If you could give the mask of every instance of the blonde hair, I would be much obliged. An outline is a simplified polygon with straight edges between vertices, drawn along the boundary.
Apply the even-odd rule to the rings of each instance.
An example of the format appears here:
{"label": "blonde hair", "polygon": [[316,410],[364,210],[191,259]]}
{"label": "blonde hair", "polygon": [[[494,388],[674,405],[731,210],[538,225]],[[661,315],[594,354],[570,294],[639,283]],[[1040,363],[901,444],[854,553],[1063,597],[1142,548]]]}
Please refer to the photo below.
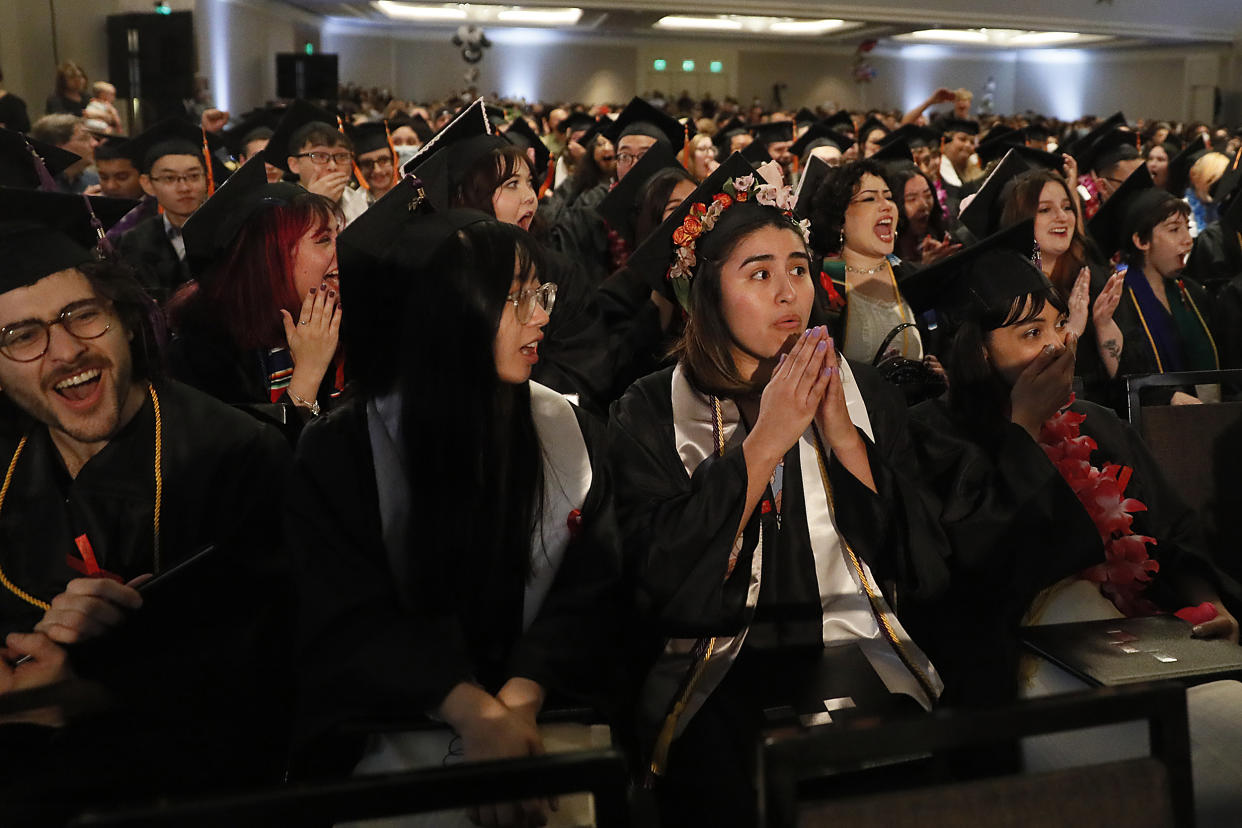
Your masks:
{"label": "blonde hair", "polygon": [[1189,175],[1191,184],[1199,198],[1207,203],[1211,201],[1210,187],[1224,174],[1230,163],[1228,156],[1222,153],[1213,151],[1206,154],[1197,160],[1191,168]]}

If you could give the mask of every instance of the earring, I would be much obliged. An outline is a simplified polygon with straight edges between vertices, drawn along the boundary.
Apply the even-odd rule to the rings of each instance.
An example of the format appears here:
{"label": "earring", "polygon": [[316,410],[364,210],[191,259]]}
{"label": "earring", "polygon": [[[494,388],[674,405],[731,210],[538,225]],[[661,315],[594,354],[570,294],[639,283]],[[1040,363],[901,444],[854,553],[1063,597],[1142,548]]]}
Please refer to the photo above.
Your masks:
{"label": "earring", "polygon": [[845,236],[842,228],[839,235],[839,243],[841,247],[844,247],[845,241]]}

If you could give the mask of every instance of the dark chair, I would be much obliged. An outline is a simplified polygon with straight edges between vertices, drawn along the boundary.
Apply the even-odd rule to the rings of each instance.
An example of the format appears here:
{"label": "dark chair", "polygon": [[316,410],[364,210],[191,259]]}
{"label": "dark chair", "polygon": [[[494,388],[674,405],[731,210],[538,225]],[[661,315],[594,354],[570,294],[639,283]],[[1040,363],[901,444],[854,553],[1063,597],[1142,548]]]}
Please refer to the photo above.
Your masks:
{"label": "dark chair", "polygon": [[[998,708],[974,711],[941,709],[925,717],[890,721],[863,718],[810,728],[802,733],[768,737],[760,749],[760,802],[767,828],[784,828],[797,825],[847,825],[853,828],[896,828],[938,826],[1029,828],[1057,825],[1187,826],[1194,822],[1187,714],[1184,689],[1172,682],[1096,690],[1024,701]],[[1017,773],[967,781],[936,781],[922,786],[827,799],[806,798],[799,789],[823,777],[925,752],[936,754],[1001,747],[1024,737],[1134,720],[1149,721],[1151,756],[1039,774]]]}
{"label": "dark chair", "polygon": [[425,813],[480,804],[582,792],[593,794],[598,828],[623,828],[628,825],[627,772],[622,756],[614,750],[605,750],[478,763],[337,781],[293,784],[275,789],[158,803],[133,809],[80,815],[69,824],[74,828],[124,826],[128,828],[184,828],[251,825],[278,826],[328,825],[338,822]]}
{"label": "dark chair", "polygon": [[1172,486],[1200,516],[1209,544],[1222,568],[1235,577],[1242,576],[1242,555],[1237,554],[1236,542],[1232,540],[1231,521],[1242,509],[1242,490],[1236,485],[1235,472],[1242,464],[1242,402],[1236,401],[1184,406],[1160,405],[1139,405],[1142,389],[1212,383],[1242,386],[1242,370],[1172,373],[1126,377],[1130,423],[1140,434]]}

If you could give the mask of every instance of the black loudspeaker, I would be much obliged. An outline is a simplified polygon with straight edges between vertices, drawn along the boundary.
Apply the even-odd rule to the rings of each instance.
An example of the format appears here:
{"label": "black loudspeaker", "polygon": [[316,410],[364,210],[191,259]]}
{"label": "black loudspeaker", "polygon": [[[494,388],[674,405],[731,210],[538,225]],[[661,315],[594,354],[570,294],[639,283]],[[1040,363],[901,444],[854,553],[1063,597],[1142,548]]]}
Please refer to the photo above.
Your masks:
{"label": "black loudspeaker", "polygon": [[[195,96],[195,47],[191,12],[177,12],[169,14],[137,14],[111,15],[107,19],[109,81],[116,86],[119,101],[138,101],[138,120],[147,127],[164,118],[186,114],[185,101]],[[133,131],[138,132],[141,127],[135,123]]]}
{"label": "black loudspeaker", "polygon": [[294,53],[277,53],[276,61],[277,97],[289,99],[298,98],[305,99],[335,101],[338,96],[338,55],[332,54],[311,55]]}

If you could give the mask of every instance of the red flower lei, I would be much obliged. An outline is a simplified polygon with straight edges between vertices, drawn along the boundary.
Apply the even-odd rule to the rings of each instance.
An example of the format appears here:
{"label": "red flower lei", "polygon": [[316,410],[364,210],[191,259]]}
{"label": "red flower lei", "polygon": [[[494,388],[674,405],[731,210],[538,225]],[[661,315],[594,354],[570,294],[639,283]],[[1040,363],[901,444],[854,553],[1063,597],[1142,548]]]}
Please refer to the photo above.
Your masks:
{"label": "red flower lei", "polygon": [[1146,510],[1146,506],[1136,499],[1123,497],[1133,469],[1109,463],[1101,469],[1090,464],[1090,455],[1099,447],[1093,439],[1080,433],[1080,426],[1087,416],[1069,410],[1068,406],[1044,423],[1040,432],[1039,444],[1082,504],[1098,530],[1105,547],[1105,561],[1083,571],[1079,576],[1100,585],[1101,592],[1112,601],[1119,611],[1129,617],[1155,614],[1159,609],[1142,595],[1153,575],[1159,571],[1159,563],[1148,555],[1148,544],[1157,544],[1156,539],[1135,534],[1131,529],[1134,513]]}

